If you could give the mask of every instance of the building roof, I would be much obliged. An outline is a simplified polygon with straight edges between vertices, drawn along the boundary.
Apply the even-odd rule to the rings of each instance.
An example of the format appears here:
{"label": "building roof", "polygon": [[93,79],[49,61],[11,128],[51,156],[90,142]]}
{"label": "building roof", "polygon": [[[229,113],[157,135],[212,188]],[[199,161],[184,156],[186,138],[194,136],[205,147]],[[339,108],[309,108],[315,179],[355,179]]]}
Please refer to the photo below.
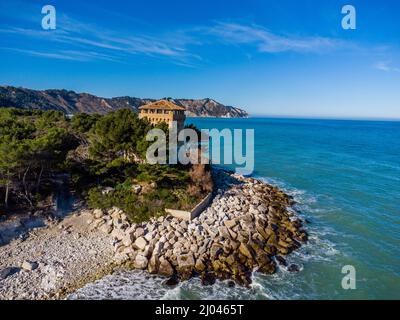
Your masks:
{"label": "building roof", "polygon": [[173,110],[180,110],[185,111],[186,109],[185,107],[181,106],[179,106],[167,100],[166,100],[162,99],[164,100],[159,100],[152,103],[147,104],[140,107],[139,106],[139,110],[146,109],[154,109]]}

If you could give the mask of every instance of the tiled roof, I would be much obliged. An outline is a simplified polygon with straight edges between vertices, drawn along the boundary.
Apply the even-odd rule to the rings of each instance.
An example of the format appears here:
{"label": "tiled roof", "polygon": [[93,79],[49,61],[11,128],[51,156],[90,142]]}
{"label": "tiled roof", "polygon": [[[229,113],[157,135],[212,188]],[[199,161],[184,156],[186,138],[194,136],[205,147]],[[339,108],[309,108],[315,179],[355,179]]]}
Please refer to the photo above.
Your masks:
{"label": "tiled roof", "polygon": [[179,106],[167,100],[159,100],[152,103],[144,105],[138,108],[141,110],[144,109],[155,109],[174,110],[180,110],[185,111],[186,109],[185,107]]}

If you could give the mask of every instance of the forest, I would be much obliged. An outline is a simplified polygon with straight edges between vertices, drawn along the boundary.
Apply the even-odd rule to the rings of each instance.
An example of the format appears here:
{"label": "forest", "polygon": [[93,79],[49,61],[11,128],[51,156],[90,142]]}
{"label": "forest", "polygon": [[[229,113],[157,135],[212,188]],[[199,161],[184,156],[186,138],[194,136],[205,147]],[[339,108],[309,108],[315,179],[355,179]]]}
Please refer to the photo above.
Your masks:
{"label": "forest", "polygon": [[[0,215],[23,210],[34,210],[50,204],[53,198],[56,183],[60,176],[68,176],[68,187],[72,189],[75,195],[86,202],[89,207],[106,209],[115,206],[123,209],[131,220],[137,222],[146,220],[150,217],[165,214],[164,208],[189,209],[207,193],[211,191],[213,184],[209,166],[201,165],[146,165],[145,154],[150,142],[146,141],[146,133],[154,127],[148,121],[139,119],[136,113],[128,109],[123,109],[103,115],[80,113],[68,118],[62,111],[25,110],[12,108],[0,108],[0,204]],[[168,130],[167,124],[162,123],[157,126],[164,131]]]}

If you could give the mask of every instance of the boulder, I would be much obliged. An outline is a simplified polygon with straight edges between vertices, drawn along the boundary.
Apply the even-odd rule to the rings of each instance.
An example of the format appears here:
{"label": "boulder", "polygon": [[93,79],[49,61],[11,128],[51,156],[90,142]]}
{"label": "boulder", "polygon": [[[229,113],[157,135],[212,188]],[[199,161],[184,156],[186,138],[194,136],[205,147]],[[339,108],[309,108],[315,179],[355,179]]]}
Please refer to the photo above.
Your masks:
{"label": "boulder", "polygon": [[105,223],[106,224],[101,225],[99,228],[100,231],[106,234],[110,234],[112,232],[113,228],[113,227]]}
{"label": "boulder", "polygon": [[134,234],[136,238],[138,238],[144,235],[144,229],[142,228],[137,228]]}
{"label": "boulder", "polygon": [[111,233],[111,236],[116,239],[118,240],[122,240],[125,236],[125,234],[123,230],[116,228],[114,228]]}
{"label": "boulder", "polygon": [[300,270],[299,266],[295,265],[296,264],[292,264],[286,269],[290,272],[299,272]]}
{"label": "boulder", "polygon": [[122,240],[123,245],[127,247],[131,245],[132,245],[132,244],[134,240],[134,236],[131,234],[127,234]]}
{"label": "boulder", "polygon": [[217,244],[215,244],[211,247],[210,251],[210,255],[211,259],[215,259],[218,258],[219,255],[223,253],[223,249],[221,245]]}
{"label": "boulder", "polygon": [[184,254],[177,257],[177,270],[181,278],[181,279],[186,280],[190,278],[192,274],[192,272],[195,266],[195,261],[192,253],[187,253],[189,254]]}
{"label": "boulder", "polygon": [[123,254],[129,255],[133,255],[134,251],[135,252],[133,248],[131,247],[127,247],[125,248],[120,252]]}
{"label": "boulder", "polygon": [[160,261],[158,272],[161,275],[169,277],[173,275],[174,274],[174,270],[172,266],[171,265],[168,260],[163,257],[160,257],[159,261]]}
{"label": "boulder", "polygon": [[238,236],[236,232],[231,229],[228,229],[228,231],[230,235],[231,239],[237,239],[237,235]]}
{"label": "boulder", "polygon": [[122,264],[129,260],[129,256],[126,254],[121,252],[117,252],[114,257],[114,262],[117,264]]}
{"label": "boulder", "polygon": [[164,285],[171,287],[174,287],[179,284],[179,277],[178,279],[177,275],[173,274],[169,279],[164,282]]}
{"label": "boulder", "polygon": [[194,243],[190,246],[189,250],[194,253],[198,253],[197,252],[199,249],[198,245]]}
{"label": "boulder", "polygon": [[226,239],[230,239],[231,237],[227,227],[221,226],[218,228],[220,235],[221,235]]}
{"label": "boulder", "polygon": [[148,272],[152,274],[154,274],[158,272],[159,264],[159,260],[157,256],[158,255],[152,255],[149,261],[148,266]]}
{"label": "boulder", "polygon": [[264,246],[264,251],[270,255],[275,255],[276,253],[276,247],[267,244],[267,245]]}
{"label": "boulder", "polygon": [[134,237],[134,234],[136,230],[136,225],[134,224],[132,225],[125,230],[125,233],[128,234],[132,234]]}
{"label": "boulder", "polygon": [[213,270],[217,272],[219,271],[223,271],[225,268],[225,266],[223,262],[219,260],[213,260],[211,263]]}
{"label": "boulder", "polygon": [[38,268],[38,263],[36,262],[26,260],[22,263],[21,267],[23,270],[28,271],[32,271]]}
{"label": "boulder", "polygon": [[224,223],[225,226],[230,229],[231,228],[235,227],[237,223],[235,220],[225,220]]}
{"label": "boulder", "polygon": [[168,240],[170,240],[174,238],[175,236],[175,232],[171,230],[171,231],[167,233],[166,238]]}
{"label": "boulder", "polygon": [[268,239],[267,244],[273,246],[275,246],[276,248],[278,241],[276,235],[273,233],[271,233]]}
{"label": "boulder", "polygon": [[140,254],[137,254],[135,259],[134,262],[134,267],[138,269],[145,269],[147,267],[148,263],[148,259],[144,256]]}
{"label": "boulder", "polygon": [[183,229],[187,229],[188,227],[188,222],[184,220],[183,219],[180,223],[180,225]]}
{"label": "boulder", "polygon": [[237,257],[233,254],[232,254],[228,256],[225,260],[226,263],[230,266],[234,265],[237,261]]}
{"label": "boulder", "polygon": [[116,252],[120,252],[124,246],[121,241],[116,241],[113,245],[115,253]]}
{"label": "boulder", "polygon": [[135,240],[134,244],[138,249],[143,250],[144,250],[147,245],[147,242],[144,237],[140,237]]}
{"label": "boulder", "polygon": [[154,235],[153,232],[150,232],[148,233],[143,237],[149,242],[153,239]]}
{"label": "boulder", "polygon": [[201,279],[202,285],[207,286],[215,284],[216,280],[215,274],[212,272],[207,272],[202,274]]}
{"label": "boulder", "polygon": [[279,246],[278,245],[277,250],[279,253],[279,254],[284,255],[288,255],[290,253],[289,249]]}
{"label": "boulder", "polygon": [[249,259],[253,259],[254,255],[255,255],[252,248],[246,244],[242,243],[241,243],[239,247],[239,252],[243,255]]}
{"label": "boulder", "polygon": [[196,271],[200,273],[204,271],[206,269],[206,265],[204,263],[202,258],[200,258],[196,260],[195,269]]}
{"label": "boulder", "polygon": [[275,256],[275,258],[279,265],[283,266],[287,266],[287,261],[281,256]]}
{"label": "boulder", "polygon": [[267,241],[269,237],[269,234],[266,233],[264,228],[260,225],[256,225],[256,231],[261,235],[263,239]]}
{"label": "boulder", "polygon": [[95,209],[93,212],[93,215],[95,219],[99,219],[103,217],[104,215],[104,214],[103,210],[99,209]]}
{"label": "boulder", "polygon": [[279,240],[278,242],[278,246],[279,246],[289,249],[291,246],[289,243],[283,240]]}
{"label": "boulder", "polygon": [[122,228],[124,224],[123,220],[119,218],[114,218],[113,221],[113,225],[117,228],[122,229]]}

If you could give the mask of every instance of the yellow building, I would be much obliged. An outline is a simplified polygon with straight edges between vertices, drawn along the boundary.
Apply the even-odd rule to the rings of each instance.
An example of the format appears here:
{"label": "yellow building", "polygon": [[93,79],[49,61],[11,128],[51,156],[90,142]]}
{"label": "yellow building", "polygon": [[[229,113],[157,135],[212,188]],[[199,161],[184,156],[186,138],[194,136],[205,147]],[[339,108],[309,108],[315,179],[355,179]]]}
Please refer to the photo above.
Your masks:
{"label": "yellow building", "polygon": [[157,124],[163,122],[167,123],[170,128],[172,127],[172,122],[176,120],[178,131],[184,128],[185,114],[186,108],[181,106],[176,105],[168,100],[161,100],[139,107],[139,119],[146,118],[153,124]]}

